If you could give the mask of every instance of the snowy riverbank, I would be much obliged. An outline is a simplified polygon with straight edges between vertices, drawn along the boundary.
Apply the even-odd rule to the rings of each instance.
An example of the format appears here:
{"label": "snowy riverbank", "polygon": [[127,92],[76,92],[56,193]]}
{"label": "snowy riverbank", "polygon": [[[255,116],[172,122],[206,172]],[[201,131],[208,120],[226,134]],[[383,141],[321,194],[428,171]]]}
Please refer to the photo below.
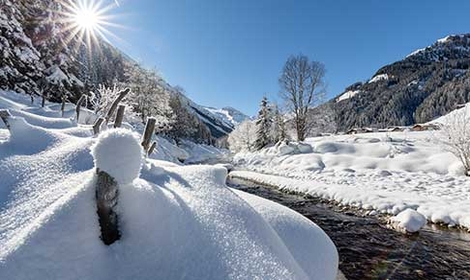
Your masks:
{"label": "snowy riverbank", "polygon": [[456,157],[442,149],[436,141],[435,131],[417,132],[372,133],[355,135],[344,135],[310,138],[305,142],[312,147],[311,151],[299,149],[293,153],[285,153],[291,150],[283,146],[272,147],[255,153],[239,153],[234,158],[234,162],[248,171],[233,171],[233,176],[254,180],[288,190],[307,193],[345,204],[370,210],[372,214],[376,211],[395,215],[408,208],[415,209],[431,222],[470,228],[470,181],[463,173],[462,166]]}

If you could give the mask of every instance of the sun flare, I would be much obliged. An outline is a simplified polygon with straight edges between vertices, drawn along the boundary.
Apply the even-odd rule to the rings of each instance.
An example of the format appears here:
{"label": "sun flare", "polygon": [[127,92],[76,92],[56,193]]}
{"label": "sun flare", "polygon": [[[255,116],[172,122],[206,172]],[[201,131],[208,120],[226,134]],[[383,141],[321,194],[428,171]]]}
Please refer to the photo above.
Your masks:
{"label": "sun flare", "polygon": [[79,28],[81,28],[87,31],[91,31],[97,28],[99,28],[98,27],[100,23],[99,15],[96,11],[86,8],[82,8],[84,9],[77,10],[75,15],[74,18],[75,22]]}
{"label": "sun flare", "polygon": [[61,12],[61,17],[64,24],[64,32],[68,33],[67,42],[75,41],[78,44],[86,44],[90,52],[96,46],[100,38],[108,41],[107,36],[116,37],[109,30],[110,25],[115,27],[118,25],[111,23],[112,15],[109,14],[110,10],[118,6],[114,3],[107,6],[104,6],[102,1],[94,0],[63,0],[62,2],[65,7],[65,11]]}

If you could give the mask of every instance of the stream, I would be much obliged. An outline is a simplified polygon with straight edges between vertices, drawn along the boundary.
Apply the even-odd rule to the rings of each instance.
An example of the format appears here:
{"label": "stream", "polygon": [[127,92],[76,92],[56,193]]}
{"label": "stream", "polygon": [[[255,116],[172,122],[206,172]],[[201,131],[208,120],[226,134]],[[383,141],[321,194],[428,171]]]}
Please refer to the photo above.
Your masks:
{"label": "stream", "polygon": [[229,177],[228,182],[229,186],[276,202],[296,211],[317,224],[325,231],[336,245],[339,255],[339,268],[348,279],[470,279],[470,234],[462,230],[442,228],[435,226],[427,226],[417,234],[404,234],[388,228],[385,216],[368,216],[354,209],[342,207],[330,202],[315,197],[284,193],[274,188],[239,179]]}

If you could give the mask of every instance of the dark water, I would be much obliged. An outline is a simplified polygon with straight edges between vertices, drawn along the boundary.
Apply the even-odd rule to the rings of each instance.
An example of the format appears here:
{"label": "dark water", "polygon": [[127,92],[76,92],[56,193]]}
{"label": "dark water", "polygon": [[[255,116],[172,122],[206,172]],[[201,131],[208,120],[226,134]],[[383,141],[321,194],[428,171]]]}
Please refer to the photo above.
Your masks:
{"label": "dark water", "polygon": [[459,230],[439,229],[428,227],[413,235],[400,233],[387,227],[386,219],[382,217],[373,217],[364,215],[359,211],[345,208],[317,198],[285,193],[269,187],[249,182],[244,180],[231,178],[228,182],[230,186],[268,199],[284,205],[300,213],[320,226],[330,237],[338,249],[340,261],[339,267],[347,279],[470,279],[470,234]]}

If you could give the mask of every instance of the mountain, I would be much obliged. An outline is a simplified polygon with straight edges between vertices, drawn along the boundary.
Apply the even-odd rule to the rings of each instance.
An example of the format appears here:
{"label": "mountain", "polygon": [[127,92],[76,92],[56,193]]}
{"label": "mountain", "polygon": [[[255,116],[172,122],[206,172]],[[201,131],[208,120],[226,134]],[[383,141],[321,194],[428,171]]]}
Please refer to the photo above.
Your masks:
{"label": "mountain", "polygon": [[226,123],[232,126],[236,126],[242,122],[246,120],[251,119],[248,116],[236,109],[231,107],[224,107],[220,109],[218,109],[211,107],[204,107],[205,110],[215,115]]}
{"label": "mountain", "polygon": [[[176,108],[171,108],[169,100],[181,92],[178,87],[173,87],[155,73],[144,69],[128,56],[102,39],[98,38],[92,48],[75,35],[63,18],[66,7],[61,1],[51,0],[25,0],[19,1],[1,0],[0,8],[0,89],[9,90],[31,95],[31,99],[44,97],[51,101],[59,102],[64,98],[74,103],[83,94],[93,92],[99,96],[99,86],[111,87],[115,85],[131,88],[132,92],[130,104],[142,120],[149,116],[157,117],[164,128],[166,123],[182,121],[168,115]],[[167,134],[182,135],[177,137],[191,137],[198,141],[213,143],[216,138],[221,138],[231,132],[236,124],[247,116],[232,108],[216,109],[199,105],[184,96],[187,104],[186,110],[193,116],[189,119],[185,113],[178,114],[189,120],[185,128],[190,128],[193,132],[184,134],[171,132]],[[173,130],[182,129],[181,125],[173,125]]]}
{"label": "mountain", "polygon": [[233,108],[229,107],[225,107],[221,109],[215,109],[217,108],[203,106],[196,103],[187,97],[183,94],[180,94],[179,97],[183,105],[188,111],[192,113],[206,125],[210,131],[211,135],[216,138],[221,138],[228,135],[231,131],[232,132],[236,125],[249,118],[248,116],[237,110]]}
{"label": "mountain", "polygon": [[348,87],[340,94],[325,104],[312,110],[318,112],[327,109],[333,109],[338,131],[344,131],[350,128],[367,126],[380,128],[395,125],[408,125],[430,121],[451,111],[459,105],[470,101],[470,33],[461,35],[451,35],[439,40],[432,45],[415,51],[408,55],[404,59],[382,67],[366,82],[357,82]]}

